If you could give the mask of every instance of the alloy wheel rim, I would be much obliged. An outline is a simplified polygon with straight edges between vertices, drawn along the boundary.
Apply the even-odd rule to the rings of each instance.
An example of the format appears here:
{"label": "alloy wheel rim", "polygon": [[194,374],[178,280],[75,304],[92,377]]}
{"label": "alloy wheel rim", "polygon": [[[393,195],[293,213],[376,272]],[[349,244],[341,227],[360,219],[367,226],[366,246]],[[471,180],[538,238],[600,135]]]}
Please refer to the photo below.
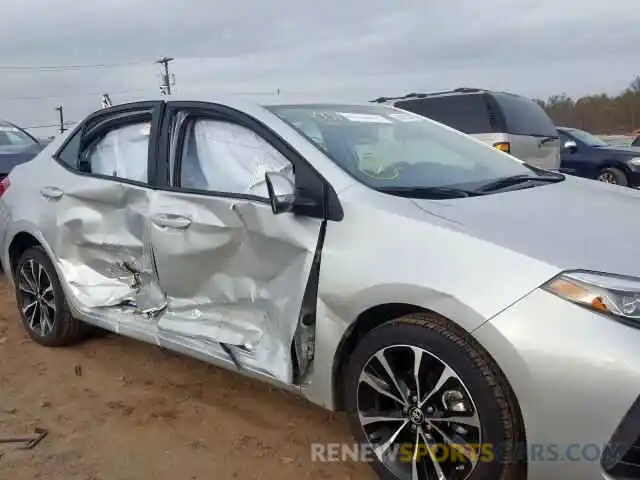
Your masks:
{"label": "alloy wheel rim", "polygon": [[614,175],[612,173],[608,172],[604,172],[599,175],[598,180],[607,183],[611,183],[616,184],[617,182]]}
{"label": "alloy wheel rim", "polygon": [[468,478],[475,469],[480,457],[478,450],[482,442],[481,422],[474,402],[466,386],[456,372],[445,362],[425,349],[407,345],[394,345],[380,350],[371,356],[363,368],[358,381],[357,406],[360,425],[378,460],[399,479],[414,480],[463,480]]}
{"label": "alloy wheel rim", "polygon": [[30,259],[20,266],[17,285],[20,295],[21,302],[20,308],[28,328],[34,333],[43,337],[47,335],[53,330],[56,311],[55,302],[55,296],[51,279],[42,265],[34,260]]}

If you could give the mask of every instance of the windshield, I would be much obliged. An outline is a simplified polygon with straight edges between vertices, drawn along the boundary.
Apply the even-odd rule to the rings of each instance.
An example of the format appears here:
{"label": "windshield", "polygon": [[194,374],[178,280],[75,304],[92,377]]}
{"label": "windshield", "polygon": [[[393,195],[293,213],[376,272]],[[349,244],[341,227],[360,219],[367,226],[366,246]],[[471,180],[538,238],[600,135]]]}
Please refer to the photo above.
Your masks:
{"label": "windshield", "polygon": [[537,170],[512,157],[459,132],[444,127],[421,116],[382,105],[363,106],[317,105],[266,107],[271,111],[298,130],[321,149],[341,167],[362,183],[379,190],[439,187],[473,189],[503,178],[517,175],[538,176]]}
{"label": "windshield", "polygon": [[0,147],[28,147],[37,144],[37,143],[31,136],[12,125],[6,124],[0,124]]}
{"label": "windshield", "polygon": [[576,139],[590,146],[595,147],[605,147],[610,145],[599,138],[585,131],[580,130],[576,129],[566,129],[565,131]]}

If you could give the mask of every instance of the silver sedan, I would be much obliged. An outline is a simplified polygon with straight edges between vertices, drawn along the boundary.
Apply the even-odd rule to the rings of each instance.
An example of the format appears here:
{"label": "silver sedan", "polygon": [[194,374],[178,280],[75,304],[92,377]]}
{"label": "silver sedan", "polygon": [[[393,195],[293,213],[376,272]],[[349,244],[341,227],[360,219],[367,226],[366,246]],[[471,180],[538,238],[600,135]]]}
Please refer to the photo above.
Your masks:
{"label": "silver sedan", "polygon": [[[326,408],[347,411],[357,443],[372,450],[372,465],[383,479],[451,479],[496,480],[567,478],[638,478],[640,354],[640,192],[541,170],[433,121],[383,105],[301,104],[261,105],[173,100],[140,102],[101,109],[46,147],[34,160],[16,167],[0,184],[0,255],[29,336],[44,346],[70,345],[101,329],[162,346],[277,385]],[[326,459],[322,445],[311,450]]]}

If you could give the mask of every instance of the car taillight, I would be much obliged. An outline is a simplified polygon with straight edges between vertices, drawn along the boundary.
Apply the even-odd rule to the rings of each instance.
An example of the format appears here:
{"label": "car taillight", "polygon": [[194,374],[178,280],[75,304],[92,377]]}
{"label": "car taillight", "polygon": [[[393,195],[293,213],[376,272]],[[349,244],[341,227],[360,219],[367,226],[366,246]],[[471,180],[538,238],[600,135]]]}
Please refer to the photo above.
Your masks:
{"label": "car taillight", "polygon": [[10,185],[10,182],[9,177],[6,177],[1,180],[0,181],[0,199],[8,189]]}
{"label": "car taillight", "polygon": [[510,143],[508,142],[498,142],[500,143],[495,143],[493,146],[497,149],[504,152],[509,153],[510,153]]}

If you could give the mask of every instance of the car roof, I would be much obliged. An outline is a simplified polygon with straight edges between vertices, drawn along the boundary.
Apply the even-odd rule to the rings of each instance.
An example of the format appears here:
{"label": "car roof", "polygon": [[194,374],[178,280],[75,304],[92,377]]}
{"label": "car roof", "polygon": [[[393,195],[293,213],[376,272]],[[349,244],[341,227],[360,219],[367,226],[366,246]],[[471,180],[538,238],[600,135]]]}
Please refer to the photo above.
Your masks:
{"label": "car roof", "polygon": [[[278,95],[264,95],[265,100],[248,100],[247,97],[236,95],[222,95],[218,94],[206,95],[173,94],[169,96],[154,96],[142,98],[133,102],[127,103],[134,103],[142,101],[151,101],[180,102],[184,101],[193,102],[200,102],[233,106],[276,106],[285,105],[299,106],[312,105],[341,105],[339,106],[352,105],[371,106],[370,102],[345,101],[343,102],[329,101],[325,99],[319,99],[315,100],[310,98],[302,99]],[[255,97],[262,97],[257,95]]]}
{"label": "car roof", "polygon": [[463,87],[455,89],[435,92],[417,93],[414,92],[406,94],[402,96],[392,97],[379,97],[371,101],[373,103],[379,103],[383,104],[385,103],[406,100],[417,100],[429,98],[448,96],[473,95],[492,93],[498,93],[496,92],[479,88]]}
{"label": "car roof", "polygon": [[[264,101],[249,100],[235,96],[213,95],[209,96],[183,95],[172,94],[171,96],[146,97],[135,101],[121,103],[113,105],[113,107],[121,107],[125,105],[134,105],[138,103],[150,101],[179,102],[198,102],[214,104],[226,106],[253,115],[262,115],[271,107],[279,106],[284,107],[352,107],[373,107],[372,103],[368,102],[355,102],[351,101],[339,102],[322,100],[314,101],[307,99],[303,101],[298,99],[287,98],[286,96],[276,96]],[[391,105],[378,105],[390,108],[395,108]]]}
{"label": "car roof", "polygon": [[405,101],[418,100],[432,98],[453,97],[457,96],[478,95],[500,95],[525,98],[524,96],[515,93],[496,90],[492,90],[472,87],[461,87],[455,89],[443,91],[423,93],[410,93],[402,96],[394,97],[379,97],[370,101],[373,103],[387,104],[399,101]]}

